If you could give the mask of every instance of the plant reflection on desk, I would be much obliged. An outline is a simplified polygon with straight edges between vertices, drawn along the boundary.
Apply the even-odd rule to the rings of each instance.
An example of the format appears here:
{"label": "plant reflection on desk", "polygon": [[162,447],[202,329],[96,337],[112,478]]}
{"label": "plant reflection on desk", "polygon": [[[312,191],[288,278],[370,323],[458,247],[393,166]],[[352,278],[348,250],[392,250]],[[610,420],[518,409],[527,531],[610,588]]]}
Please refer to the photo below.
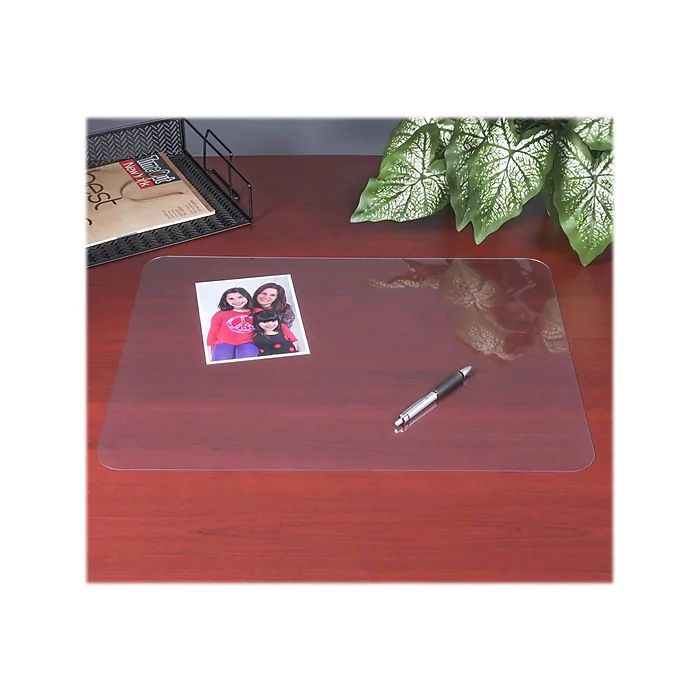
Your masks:
{"label": "plant reflection on desk", "polygon": [[480,353],[510,362],[540,341],[550,353],[566,352],[567,345],[563,324],[556,300],[550,291],[538,286],[533,269],[537,263],[526,259],[514,260],[511,266],[487,259],[475,263],[459,260],[447,260],[441,263],[428,263],[403,259],[408,268],[407,272],[386,281],[366,278],[367,283],[376,288],[433,288],[448,303],[464,307],[465,311],[455,331],[458,337]]}

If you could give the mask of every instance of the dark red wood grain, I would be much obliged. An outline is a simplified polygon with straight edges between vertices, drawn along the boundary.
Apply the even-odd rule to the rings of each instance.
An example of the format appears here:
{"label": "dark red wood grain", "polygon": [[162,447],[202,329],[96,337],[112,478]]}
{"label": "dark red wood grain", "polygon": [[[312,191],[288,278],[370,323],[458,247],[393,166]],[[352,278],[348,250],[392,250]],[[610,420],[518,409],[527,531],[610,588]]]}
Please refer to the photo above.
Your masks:
{"label": "dark red wood grain", "polygon": [[[377,172],[377,157],[246,157],[239,164],[255,187],[256,220],[252,226],[94,268],[88,272],[89,449],[88,454],[88,578],[92,581],[607,581],[611,580],[611,252],[583,269],[561,231],[553,229],[538,200],[529,204],[522,215],[476,247],[470,229],[457,234],[449,210],[419,222],[350,225],[348,220],[367,178]],[[160,255],[387,257],[534,257],[551,268],[596,452],[596,460],[587,470],[575,473],[389,472],[130,472],[105,469],[96,459],[97,443],[143,266],[149,260]]]}

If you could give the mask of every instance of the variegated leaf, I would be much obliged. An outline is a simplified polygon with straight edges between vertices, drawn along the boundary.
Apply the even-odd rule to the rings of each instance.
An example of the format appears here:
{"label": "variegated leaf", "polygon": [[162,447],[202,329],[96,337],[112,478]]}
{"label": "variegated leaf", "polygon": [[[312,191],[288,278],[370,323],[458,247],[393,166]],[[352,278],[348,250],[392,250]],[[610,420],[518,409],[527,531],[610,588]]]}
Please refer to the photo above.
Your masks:
{"label": "variegated leaf", "polygon": [[468,202],[469,198],[468,176],[469,172],[468,163],[475,151],[485,138],[489,127],[488,120],[480,118],[466,118],[455,121],[453,136],[445,151],[447,177],[450,193],[450,202],[454,211],[457,230],[462,230],[469,222]]}
{"label": "variegated leaf", "polygon": [[512,121],[516,130],[519,134],[523,134],[527,131],[534,128],[542,128],[547,126],[551,126],[554,120],[549,119],[535,118],[523,119],[525,118],[513,118]]}
{"label": "variegated leaf", "polygon": [[535,119],[513,118],[513,123],[516,130],[521,134],[531,128],[535,125]]}
{"label": "variegated leaf", "polygon": [[584,118],[572,120],[572,127],[574,132],[579,135],[582,140],[590,149],[604,151],[611,150],[613,134],[612,119],[602,118]]}
{"label": "variegated leaf", "polygon": [[561,228],[556,207],[553,201],[554,181],[553,179],[554,175],[551,169],[545,180],[545,183],[542,190],[542,194],[547,212],[552,219],[557,228]]}
{"label": "variegated leaf", "polygon": [[469,216],[474,228],[475,241],[479,244],[491,233],[498,229],[502,224],[520,213],[524,204],[542,189],[546,176],[551,167],[553,155],[552,150],[554,135],[550,128],[536,129],[519,136],[509,120],[499,118],[490,128],[484,141],[474,154],[469,163]]}
{"label": "variegated leaf", "polygon": [[454,127],[454,123],[452,119],[446,118],[436,118],[414,117],[401,120],[397,126],[393,130],[384,152],[385,157],[406,143],[419,129],[427,124],[435,124],[439,130],[439,139],[440,145],[436,153],[436,158],[441,158],[447,145],[450,141]]}
{"label": "variegated leaf", "polygon": [[438,127],[433,123],[422,126],[404,145],[383,158],[378,176],[370,179],[351,218],[352,222],[388,220],[403,221],[418,219],[435,213],[447,204],[448,194],[444,159],[435,159],[440,144]]}
{"label": "variegated leaf", "polygon": [[571,134],[566,138],[559,141],[554,169],[554,203],[557,209],[560,223],[572,246],[577,252],[583,265],[587,265],[605,250],[612,239],[613,176],[612,171],[613,153],[605,150],[594,160],[589,149],[576,134]]}

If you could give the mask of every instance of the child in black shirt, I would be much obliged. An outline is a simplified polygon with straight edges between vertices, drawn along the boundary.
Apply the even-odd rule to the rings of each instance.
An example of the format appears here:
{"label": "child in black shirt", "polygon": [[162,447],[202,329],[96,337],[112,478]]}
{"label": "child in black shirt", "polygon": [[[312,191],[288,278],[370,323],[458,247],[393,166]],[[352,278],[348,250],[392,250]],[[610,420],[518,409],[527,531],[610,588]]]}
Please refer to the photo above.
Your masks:
{"label": "child in black shirt", "polygon": [[297,352],[293,342],[286,338],[282,331],[280,317],[274,311],[268,310],[263,310],[254,314],[254,326],[256,330],[256,334],[253,341],[258,348],[259,356],[264,356],[278,354],[284,354]]}

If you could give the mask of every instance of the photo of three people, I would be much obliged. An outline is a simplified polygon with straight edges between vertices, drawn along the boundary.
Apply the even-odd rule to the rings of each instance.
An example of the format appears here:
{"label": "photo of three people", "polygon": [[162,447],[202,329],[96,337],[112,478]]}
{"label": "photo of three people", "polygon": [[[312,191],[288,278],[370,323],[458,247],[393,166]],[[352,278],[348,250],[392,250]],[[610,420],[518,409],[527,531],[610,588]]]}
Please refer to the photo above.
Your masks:
{"label": "photo of three people", "polygon": [[291,277],[283,275],[204,282],[195,283],[206,362],[210,364],[274,357],[309,354],[309,349]]}

